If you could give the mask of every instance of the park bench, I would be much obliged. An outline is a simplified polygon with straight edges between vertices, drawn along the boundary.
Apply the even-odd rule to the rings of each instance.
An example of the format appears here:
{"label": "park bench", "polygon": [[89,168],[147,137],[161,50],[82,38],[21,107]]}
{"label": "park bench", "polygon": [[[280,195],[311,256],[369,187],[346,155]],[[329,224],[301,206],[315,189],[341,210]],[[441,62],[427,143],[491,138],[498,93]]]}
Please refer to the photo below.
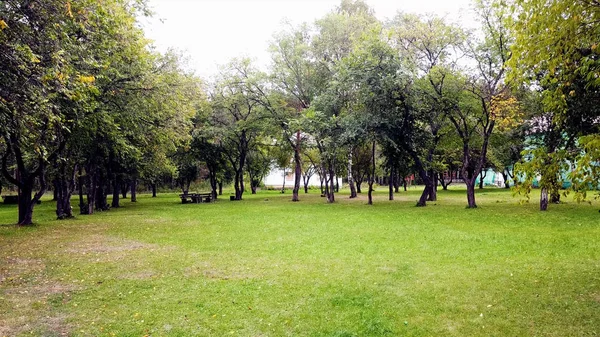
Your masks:
{"label": "park bench", "polygon": [[190,202],[191,203],[198,203],[209,202],[213,201],[212,193],[188,193],[186,194],[181,194],[179,195],[181,199],[183,204]]}
{"label": "park bench", "polygon": [[3,200],[4,200],[4,204],[18,204],[18,195],[5,195],[7,196],[2,196]]}

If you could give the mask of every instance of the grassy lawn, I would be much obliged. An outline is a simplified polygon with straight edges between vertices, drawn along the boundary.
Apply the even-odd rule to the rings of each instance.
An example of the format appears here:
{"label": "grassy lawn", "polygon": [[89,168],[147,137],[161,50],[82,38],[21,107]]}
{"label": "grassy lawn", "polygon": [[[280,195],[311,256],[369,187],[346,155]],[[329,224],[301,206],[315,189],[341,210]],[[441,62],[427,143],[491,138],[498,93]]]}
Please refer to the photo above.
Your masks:
{"label": "grassy lawn", "polygon": [[[0,335],[71,336],[502,336],[599,336],[600,328],[600,204],[577,204],[570,199],[542,214],[536,204],[520,205],[507,190],[493,189],[478,191],[478,210],[465,210],[466,198],[463,190],[439,191],[439,201],[424,208],[413,207],[421,190],[414,189],[396,196],[396,201],[389,202],[383,187],[377,192],[374,206],[367,206],[365,196],[351,201],[342,192],[336,204],[329,205],[317,194],[301,195],[301,203],[290,203],[290,195],[264,191],[241,202],[223,200],[210,204],[180,204],[176,194],[164,194],[154,199],[143,195],[135,205],[124,199],[123,208],[65,221],[54,221],[54,203],[45,200],[35,211],[36,228],[22,228],[6,225],[0,226]],[[16,207],[0,205],[0,224],[16,222]]]}

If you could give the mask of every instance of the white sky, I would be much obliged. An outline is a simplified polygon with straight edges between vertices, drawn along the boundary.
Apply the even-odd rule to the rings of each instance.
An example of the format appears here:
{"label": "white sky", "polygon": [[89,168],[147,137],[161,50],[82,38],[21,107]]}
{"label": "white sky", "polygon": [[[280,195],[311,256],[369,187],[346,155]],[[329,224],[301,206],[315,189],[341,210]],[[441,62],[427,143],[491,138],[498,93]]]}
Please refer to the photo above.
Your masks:
{"label": "white sky", "polygon": [[[263,67],[269,63],[270,57],[267,48],[274,33],[284,29],[283,21],[287,20],[295,25],[304,22],[312,23],[339,5],[340,0],[180,0],[150,0],[149,3],[155,14],[153,18],[141,20],[147,37],[153,40],[158,50],[163,52],[169,48],[173,48],[188,56],[189,60],[188,66],[201,76],[207,78],[215,74],[219,65],[224,64],[234,57],[246,56],[250,57]],[[475,22],[470,11],[472,0],[365,0],[375,11],[378,18],[383,19],[393,17],[398,10],[415,13],[434,13],[441,16],[446,16],[449,21],[460,23],[468,27],[473,27]]]}

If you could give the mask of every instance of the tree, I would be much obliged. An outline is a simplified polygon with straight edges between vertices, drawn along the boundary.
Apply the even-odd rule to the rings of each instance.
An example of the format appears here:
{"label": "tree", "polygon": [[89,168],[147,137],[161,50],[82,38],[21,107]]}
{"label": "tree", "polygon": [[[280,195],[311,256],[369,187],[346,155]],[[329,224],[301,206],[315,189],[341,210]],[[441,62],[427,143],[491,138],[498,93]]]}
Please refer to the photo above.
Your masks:
{"label": "tree", "polygon": [[[54,1],[26,2],[13,0],[1,2],[0,7],[0,73],[3,79],[0,84],[0,131],[6,145],[2,158],[2,171],[7,180],[18,187],[19,195],[19,208],[18,225],[32,225],[33,207],[47,189],[46,175],[49,164],[58,158],[65,146],[68,133],[75,118],[72,108],[63,109],[60,104],[66,102],[73,104],[87,95],[89,86],[94,80],[85,70],[74,66],[74,60],[79,55],[69,53],[86,44],[87,30],[91,26],[85,13],[94,10],[95,3],[83,1],[79,4],[84,11],[74,11],[62,1]],[[12,160],[15,164],[15,175],[10,174],[7,165]],[[34,184],[37,179],[40,189],[33,195]]]}
{"label": "tree", "polygon": [[215,136],[226,150],[225,155],[235,175],[234,179],[235,199],[241,201],[244,190],[244,170],[248,153],[255,145],[255,142],[263,130],[265,113],[255,92],[256,82],[261,76],[252,66],[248,59],[243,60],[234,60],[224,68],[217,83],[213,89],[211,100],[213,113],[211,123],[214,128]]}

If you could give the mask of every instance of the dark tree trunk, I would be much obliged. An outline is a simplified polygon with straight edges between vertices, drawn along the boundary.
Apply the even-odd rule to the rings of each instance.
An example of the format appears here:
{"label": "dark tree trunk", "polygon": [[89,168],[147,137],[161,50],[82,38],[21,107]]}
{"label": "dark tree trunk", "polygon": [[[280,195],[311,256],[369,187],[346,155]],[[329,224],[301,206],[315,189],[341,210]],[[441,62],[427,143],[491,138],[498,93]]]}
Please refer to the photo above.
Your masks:
{"label": "dark tree trunk", "polygon": [[131,202],[137,202],[137,185],[138,183],[137,178],[138,177],[134,176],[131,181]]}
{"label": "dark tree trunk", "polygon": [[361,190],[362,180],[360,181],[356,181],[356,186],[357,194],[361,194],[362,192]]}
{"label": "dark tree trunk", "polygon": [[69,177],[66,171],[66,164],[61,164],[59,167],[59,176],[57,179],[56,190],[57,188],[57,200],[56,211],[57,219],[64,219],[73,217],[71,202],[71,197],[74,191],[76,179],[76,174],[78,169],[76,164]]}
{"label": "dark tree trunk", "polygon": [[90,215],[94,213],[95,209],[96,197],[97,192],[96,192],[98,181],[97,174],[94,168],[86,170],[88,177],[87,181],[88,185],[86,189],[87,193],[87,210],[85,214]]}
{"label": "dark tree trunk", "polygon": [[388,183],[389,187],[389,200],[392,201],[394,200],[394,189],[395,185],[394,182],[395,181],[394,176],[394,169],[390,169],[390,175]]}
{"label": "dark tree trunk", "polygon": [[487,174],[487,170],[482,170],[480,173],[479,189],[483,189],[484,187],[484,179],[486,178]]}
{"label": "dark tree trunk", "polygon": [[[56,179],[54,179],[52,183],[53,183],[53,197],[52,201],[57,201],[59,196],[59,190],[58,192],[59,186],[59,182],[57,177]],[[60,174],[59,172],[58,174]]]}
{"label": "dark tree trunk", "polygon": [[88,214],[88,205],[85,203],[84,198],[84,189],[83,189],[85,182],[86,178],[83,174],[83,171],[81,165],[78,169],[78,186],[79,202],[80,214]]}
{"label": "dark tree trunk", "polygon": [[348,155],[348,183],[350,190],[350,198],[356,198],[357,196],[357,190],[356,188],[352,170],[352,153],[353,153],[352,149],[350,149]]}
{"label": "dark tree trunk", "polygon": [[155,182],[151,182],[150,185],[151,185],[152,193],[152,198],[156,198],[157,196],[157,184]]}
{"label": "dark tree trunk", "polygon": [[127,194],[130,187],[130,183],[127,181],[122,181],[120,188],[122,196],[122,199],[126,199],[127,198]]}
{"label": "dark tree trunk", "polygon": [[335,201],[335,181],[334,183],[335,175],[335,171],[333,161],[335,159],[331,159],[329,165],[329,175],[328,173],[329,179],[329,184],[328,189],[329,193],[327,193],[328,203],[334,203]]}
{"label": "dark tree trunk", "polygon": [[218,182],[218,195],[220,195],[220,197],[223,193],[223,183],[220,179]]}
{"label": "dark tree trunk", "polygon": [[376,143],[374,140],[372,145],[371,162],[371,170],[368,185],[369,183],[368,198],[368,204],[371,205],[373,204],[372,194],[373,190],[373,186],[375,178],[375,161]]}
{"label": "dark tree trunk", "polygon": [[452,182],[446,182],[444,177],[442,173],[439,173],[438,176],[438,180],[442,186],[442,187],[445,192],[448,188],[448,185]]}
{"label": "dark tree trunk", "polygon": [[120,182],[120,178],[116,174],[113,184],[113,190],[112,192],[113,196],[112,200],[111,207],[115,208],[119,208],[120,206],[120,186],[121,186]]}
{"label": "dark tree trunk", "polygon": [[510,186],[509,177],[506,171],[503,171],[502,174],[504,181],[504,188],[506,189],[510,189]]}
{"label": "dark tree trunk", "polygon": [[437,175],[435,171],[431,170],[429,172],[429,176],[432,182],[432,187],[430,188],[428,200],[433,202],[437,201]]}
{"label": "dark tree trunk", "polygon": [[242,192],[240,184],[240,178],[241,174],[238,169],[236,171],[235,175],[234,180],[235,200],[242,200]]}
{"label": "dark tree trunk", "polygon": [[407,191],[407,180],[406,178],[407,177],[403,178],[403,188],[406,193]]}
{"label": "dark tree trunk", "polygon": [[468,208],[477,208],[477,206],[475,198],[475,185],[476,187],[475,181],[475,177],[471,178],[464,179],[465,182],[467,187],[467,194]]}
{"label": "dark tree trunk", "polygon": [[394,187],[394,191],[395,193],[399,193],[400,183],[400,175],[397,171],[399,170],[396,170],[393,181]]}
{"label": "dark tree trunk", "polygon": [[281,192],[283,194],[285,193],[285,189],[286,177],[286,171],[284,167],[283,174],[283,180]]}
{"label": "dark tree trunk", "polygon": [[302,176],[303,182],[304,193],[307,194],[308,192],[308,185],[311,177],[306,174],[305,174]]}
{"label": "dark tree trunk", "polygon": [[212,169],[209,169],[209,182],[210,180],[212,198],[215,200],[217,199],[218,191],[217,173],[216,170]]}
{"label": "dark tree trunk", "polygon": [[296,141],[294,149],[295,176],[292,200],[294,202],[300,201],[299,197],[299,193],[301,182],[302,171],[301,154],[301,135],[300,131],[297,131],[296,136]]}
{"label": "dark tree trunk", "polygon": [[251,194],[255,195],[256,193],[257,195],[257,186],[255,184],[251,184]]}
{"label": "dark tree trunk", "polygon": [[109,206],[107,200],[107,191],[106,187],[107,187],[103,178],[102,176],[98,181],[96,189],[96,196],[95,200],[96,202],[95,206],[96,210],[101,211],[105,211],[109,209]]}
{"label": "dark tree trunk", "polygon": [[540,204],[540,210],[542,211],[546,211],[548,207],[549,201],[549,196],[548,189],[544,187],[544,188],[541,189]]}
{"label": "dark tree trunk", "polygon": [[[22,153],[17,141],[10,137],[5,137],[7,147],[7,151],[2,158],[2,173],[8,181],[17,186],[18,192],[18,226],[27,226],[33,224],[32,218],[34,206],[41,198],[47,189],[47,184],[45,178],[45,160],[39,158],[38,167],[33,170],[29,170],[26,166],[23,153]],[[17,165],[14,178],[8,171],[8,155],[14,154]],[[34,196],[33,191],[35,185],[35,179],[39,179],[39,190]]]}

